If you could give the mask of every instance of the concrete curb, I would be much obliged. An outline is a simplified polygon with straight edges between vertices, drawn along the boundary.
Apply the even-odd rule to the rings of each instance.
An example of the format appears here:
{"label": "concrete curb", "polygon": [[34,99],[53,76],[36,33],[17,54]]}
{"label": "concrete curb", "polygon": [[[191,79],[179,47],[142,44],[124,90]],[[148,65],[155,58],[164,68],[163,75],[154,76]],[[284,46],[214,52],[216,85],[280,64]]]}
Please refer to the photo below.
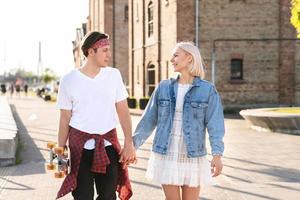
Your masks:
{"label": "concrete curb", "polygon": [[0,150],[0,167],[7,166],[15,164],[17,145],[18,147],[18,139],[17,137],[18,129],[15,121],[10,107],[6,98],[7,97],[0,97]]}

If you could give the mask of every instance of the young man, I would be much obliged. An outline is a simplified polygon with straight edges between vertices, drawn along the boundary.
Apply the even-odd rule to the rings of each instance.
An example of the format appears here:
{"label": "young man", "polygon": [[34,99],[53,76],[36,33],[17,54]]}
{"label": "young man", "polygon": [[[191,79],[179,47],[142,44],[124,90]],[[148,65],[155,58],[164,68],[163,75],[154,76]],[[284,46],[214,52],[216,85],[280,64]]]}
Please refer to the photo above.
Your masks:
{"label": "young man", "polygon": [[[82,68],[73,70],[61,79],[58,95],[58,106],[60,110],[60,119],[58,139],[58,145],[65,148],[67,141],[71,152],[71,172],[65,179],[56,197],[59,198],[71,192],[75,200],[92,200],[94,196],[94,183],[95,183],[98,196],[97,199],[106,200],[116,200],[116,191],[118,191],[120,199],[125,200],[129,199],[132,195],[126,164],[135,162],[136,158],[135,151],[132,140],[132,125],[127,104],[127,99],[128,95],[123,83],[120,72],[115,68],[107,67],[111,55],[108,35],[98,32],[92,32],[85,37],[81,48],[86,59],[86,62]],[[116,111],[118,115],[124,135],[124,145],[122,151],[118,140],[115,128],[117,124]]]}

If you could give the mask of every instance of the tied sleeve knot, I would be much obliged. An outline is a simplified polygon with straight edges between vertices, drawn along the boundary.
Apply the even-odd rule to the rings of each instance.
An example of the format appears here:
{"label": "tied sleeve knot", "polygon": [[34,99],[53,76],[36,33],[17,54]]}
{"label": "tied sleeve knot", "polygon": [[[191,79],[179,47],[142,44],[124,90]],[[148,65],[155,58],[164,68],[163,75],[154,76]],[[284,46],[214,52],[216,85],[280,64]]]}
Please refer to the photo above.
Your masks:
{"label": "tied sleeve knot", "polygon": [[93,160],[91,171],[97,173],[101,173],[105,174],[106,172],[106,168],[110,163],[110,161],[105,149],[104,142],[104,138],[106,138],[102,135],[93,135],[94,140],[95,138],[96,143]]}

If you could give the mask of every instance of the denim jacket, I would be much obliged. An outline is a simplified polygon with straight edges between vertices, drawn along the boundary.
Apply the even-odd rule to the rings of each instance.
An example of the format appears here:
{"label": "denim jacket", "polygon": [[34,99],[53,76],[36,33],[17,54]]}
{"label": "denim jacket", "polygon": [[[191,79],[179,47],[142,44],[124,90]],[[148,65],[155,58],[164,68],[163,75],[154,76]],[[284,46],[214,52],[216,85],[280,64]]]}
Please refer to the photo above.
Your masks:
{"label": "denim jacket", "polygon": [[[182,126],[188,157],[199,157],[207,154],[205,139],[206,137],[206,128],[207,130],[212,151],[212,155],[222,155],[224,150],[223,135],[224,137],[224,121],[223,110],[221,100],[215,88],[212,84],[197,77],[195,77],[193,82],[186,94],[184,98],[182,122]],[[149,101],[141,120],[138,124],[133,137],[134,144],[135,148],[139,148],[151,134],[156,127],[152,150],[153,151],[160,154],[166,154],[170,143],[170,138],[175,110],[178,84],[178,79],[163,80],[153,93]]]}

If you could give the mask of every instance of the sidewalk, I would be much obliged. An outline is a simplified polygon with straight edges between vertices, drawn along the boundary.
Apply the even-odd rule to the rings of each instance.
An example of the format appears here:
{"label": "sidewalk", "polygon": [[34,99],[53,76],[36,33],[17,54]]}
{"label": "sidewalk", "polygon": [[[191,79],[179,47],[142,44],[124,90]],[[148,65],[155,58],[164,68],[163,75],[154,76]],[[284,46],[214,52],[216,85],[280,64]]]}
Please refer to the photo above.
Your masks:
{"label": "sidewalk", "polygon": [[[214,187],[204,188],[201,192],[201,200],[260,200],[264,199],[277,200],[298,200],[300,196],[300,136],[275,133],[259,132],[249,129],[245,121],[240,118],[236,118],[226,117],[226,128],[224,166],[223,174],[216,179],[218,186]],[[11,100],[15,107],[15,116],[20,132],[23,148],[21,155],[22,159],[22,164],[11,167],[0,168],[0,200],[22,199],[29,200],[41,200],[54,199],[62,180],[53,178],[53,173],[45,170],[45,162],[48,158],[48,152],[46,146],[47,141],[56,141],[58,124],[59,113],[55,108],[55,104],[46,102],[36,98],[22,98]],[[163,200],[164,198],[160,186],[148,181],[144,178],[151,147],[151,137],[137,152],[138,158],[138,164],[129,167],[129,171],[134,192],[133,200]],[[137,115],[132,115],[133,125],[133,130],[141,117]],[[120,127],[118,127],[121,142],[123,141]],[[63,199],[72,199],[70,194]]]}

